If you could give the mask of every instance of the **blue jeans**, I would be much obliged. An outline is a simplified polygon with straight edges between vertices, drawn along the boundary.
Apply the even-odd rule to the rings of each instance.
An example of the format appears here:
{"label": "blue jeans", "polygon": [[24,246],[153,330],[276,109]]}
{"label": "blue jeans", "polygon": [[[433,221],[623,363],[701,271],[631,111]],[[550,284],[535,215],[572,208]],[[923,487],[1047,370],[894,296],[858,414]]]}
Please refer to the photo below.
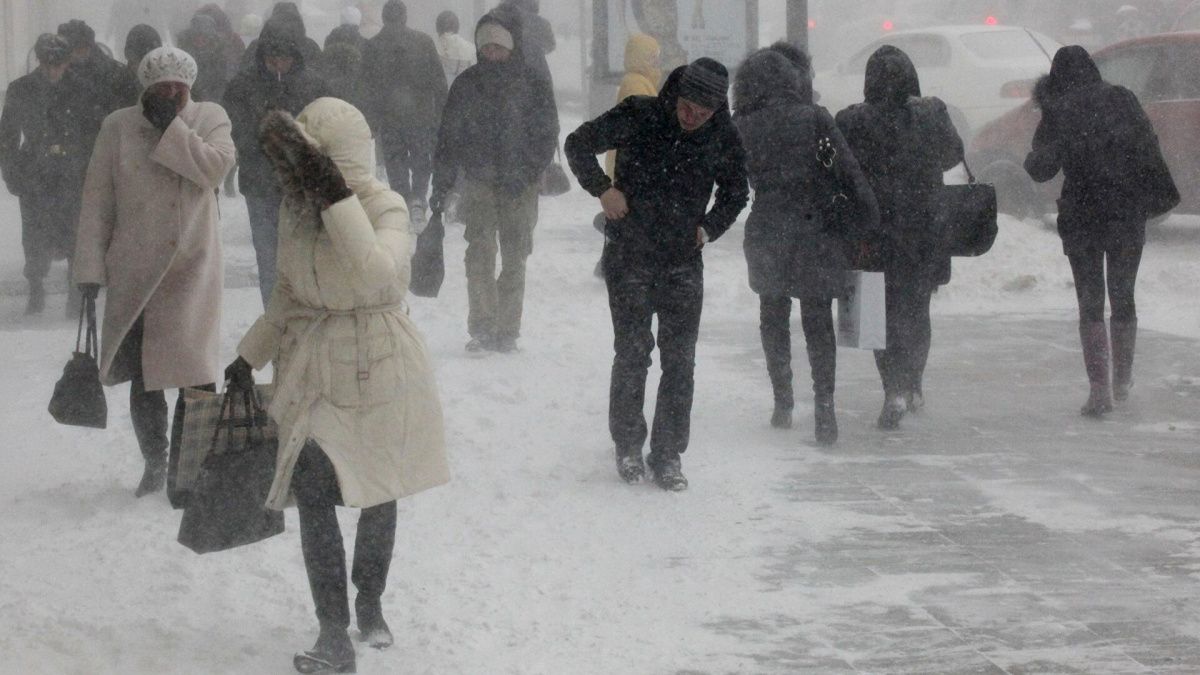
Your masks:
{"label": "blue jeans", "polygon": [[265,197],[246,194],[252,240],[256,254],[259,283],[264,309],[268,303],[276,280],[276,268],[278,241],[278,223],[282,198],[278,196]]}

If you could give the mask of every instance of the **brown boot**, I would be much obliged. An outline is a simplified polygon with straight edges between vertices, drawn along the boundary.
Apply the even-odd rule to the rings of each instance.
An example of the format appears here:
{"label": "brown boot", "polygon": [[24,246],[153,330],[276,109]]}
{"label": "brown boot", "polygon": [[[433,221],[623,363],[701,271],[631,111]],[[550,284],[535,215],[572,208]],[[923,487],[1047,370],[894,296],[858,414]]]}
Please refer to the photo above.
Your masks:
{"label": "brown boot", "polygon": [[1104,321],[1080,323],[1080,334],[1085,366],[1090,385],[1089,399],[1081,409],[1081,415],[1092,417],[1100,417],[1113,410],[1111,386],[1109,380],[1109,350],[1107,326]]}
{"label": "brown boot", "polygon": [[1137,320],[1127,322],[1111,321],[1112,359],[1112,384],[1113,398],[1117,401],[1127,401],[1132,383],[1132,368],[1134,357],[1137,329]]}

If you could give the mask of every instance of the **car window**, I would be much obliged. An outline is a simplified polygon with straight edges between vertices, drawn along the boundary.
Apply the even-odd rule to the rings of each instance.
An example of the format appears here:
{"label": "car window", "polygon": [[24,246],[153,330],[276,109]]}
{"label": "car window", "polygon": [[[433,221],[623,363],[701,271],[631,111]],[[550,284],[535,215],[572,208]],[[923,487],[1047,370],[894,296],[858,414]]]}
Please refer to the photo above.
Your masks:
{"label": "car window", "polygon": [[1152,79],[1161,56],[1160,50],[1152,48],[1141,48],[1139,49],[1130,49],[1106,55],[1097,59],[1097,64],[1103,79],[1107,82],[1128,88],[1144,102],[1148,99],[1153,84]]}
{"label": "car window", "polygon": [[1027,58],[1046,58],[1043,50],[1025,30],[1005,30],[1003,31],[985,31],[963,34],[960,39],[966,49],[979,58],[987,60],[1022,59]]}
{"label": "car window", "polygon": [[1162,100],[1189,100],[1200,99],[1200,48],[1191,47],[1172,50],[1166,61],[1165,71],[1169,74],[1170,85],[1164,93]]}
{"label": "car window", "polygon": [[905,52],[918,70],[933,67],[944,67],[949,65],[950,59],[950,49],[946,40],[938,36],[930,36],[911,35],[907,36],[900,36],[888,42]]}
{"label": "car window", "polygon": [[1200,30],[1200,8],[1194,8],[1186,11],[1176,22],[1173,27],[1173,31],[1193,31]]}

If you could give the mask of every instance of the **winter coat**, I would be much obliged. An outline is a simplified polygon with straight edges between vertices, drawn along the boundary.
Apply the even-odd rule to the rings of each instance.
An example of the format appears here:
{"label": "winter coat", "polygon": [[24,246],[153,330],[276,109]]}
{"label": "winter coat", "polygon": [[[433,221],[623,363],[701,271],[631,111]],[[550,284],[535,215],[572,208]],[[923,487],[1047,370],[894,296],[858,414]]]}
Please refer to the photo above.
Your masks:
{"label": "winter coat", "polygon": [[323,55],[319,71],[329,90],[328,95],[345,101],[362,110],[366,108],[366,94],[362,74],[362,53],[350,43],[334,43],[327,46]]}
{"label": "winter coat", "polygon": [[63,199],[78,199],[100,119],[89,84],[68,70],[57,83],[51,82],[40,67],[32,73],[16,80],[9,86],[0,118],[0,173],[9,191],[18,196],[29,194],[61,194]]}
{"label": "winter coat", "polygon": [[[765,48],[749,56],[739,69],[734,91],[737,108],[734,120],[745,148],[750,185],[754,190],[754,201],[746,225],[744,247],[751,288],[760,295],[777,297],[828,298],[840,296],[845,286],[845,273],[850,267],[845,248],[852,235],[879,228],[878,206],[868,181],[829,112],[813,104],[808,72],[800,73],[791,62],[779,54]],[[821,204],[833,200],[836,175],[841,186],[851,186],[850,197],[863,215],[854,233],[834,231],[823,219]],[[835,165],[830,171],[818,159],[817,142],[827,138],[833,143]]]}
{"label": "winter coat", "polygon": [[447,83],[452,84],[454,79],[477,61],[475,47],[473,43],[465,39],[456,33],[445,33],[438,36],[436,43],[438,53],[443,65],[443,69]]}
{"label": "winter coat", "polygon": [[[553,92],[546,81],[537,77],[529,67],[517,58],[501,63],[493,63],[482,60],[462,73],[451,87],[438,134],[434,159],[433,196],[443,198],[452,191],[460,171],[468,178],[515,196],[521,194],[539,181],[542,173],[551,162],[558,144],[559,125]],[[493,12],[483,17],[479,22],[500,22],[507,19]],[[520,40],[519,30],[516,26],[501,24]]]}
{"label": "winter coat", "polygon": [[215,381],[218,367],[223,270],[219,234],[219,214],[215,192],[235,161],[228,117],[220,105],[190,101],[163,133],[144,118],[140,107],[125,108],[106,117],[87,171],[74,260],[74,281],[108,286],[101,338],[100,376],[103,383],[110,386],[130,379],[127,364],[115,364],[118,349],[138,317],[144,315],[143,372],[147,391],[207,384]]}
{"label": "winter coat", "polygon": [[[259,125],[269,110],[277,109],[297,114],[311,102],[330,93],[329,88],[321,78],[311,72],[299,45],[301,36],[287,24],[272,20],[265,26],[255,49],[254,69],[240,72],[228,85],[224,101],[233,125],[233,138],[238,150],[239,188],[244,194],[264,198],[278,197],[282,195],[275,169],[261,151],[258,140]],[[263,56],[266,46],[281,45],[288,49],[296,60],[288,74],[278,77],[266,67]]]}
{"label": "winter coat", "polygon": [[326,36],[323,47],[325,51],[335,45],[348,45],[354,47],[360,54],[365,53],[367,43],[367,39],[362,35],[358,26],[349,24],[344,24],[335,28]]}
{"label": "winter coat", "polygon": [[[302,16],[295,2],[277,2],[274,6],[271,14],[266,23],[282,25],[292,37],[296,46],[308,68],[316,69],[319,65],[322,55],[321,47],[312,38],[308,37]],[[258,67],[258,46],[262,38],[261,34],[260,37],[251,42],[243,56],[239,71],[255,71]]]}
{"label": "winter coat", "polygon": [[853,105],[838,113],[836,121],[873,190],[879,207],[884,238],[882,245],[883,267],[895,279],[905,279],[931,286],[947,283],[950,278],[950,258],[943,251],[941,234],[934,229],[933,202],[943,182],[943,173],[963,161],[963,143],[952,123],[944,103],[936,97],[921,98],[917,73],[907,55],[895,47],[883,46],[868,59],[864,87],[865,102]]}
{"label": "winter coat", "polygon": [[[618,104],[631,96],[657,96],[659,83],[662,76],[658,66],[660,50],[657,40],[650,36],[642,34],[637,34],[630,37],[626,45],[624,59],[625,74],[618,89],[617,100]],[[606,173],[610,178],[614,176],[616,157],[616,151],[610,151],[606,156]]]}
{"label": "winter coat", "polygon": [[[632,96],[594,120],[583,124],[567,138],[565,151],[571,168],[584,190],[597,197],[613,186],[625,194],[629,209],[627,217],[606,223],[606,237],[624,256],[666,263],[683,262],[701,257],[696,243],[697,227],[702,225],[710,241],[716,240],[730,228],[749,199],[745,155],[727,106],[722,106],[704,126],[690,133],[682,131],[676,111],[680,79],[686,66],[673,71],[658,97]],[[614,149],[619,151],[614,180],[605,175],[594,155]],[[716,186],[716,200],[711,210],[707,209]]]}
{"label": "winter coat", "polygon": [[197,64],[198,76],[191,88],[192,98],[197,101],[205,101],[220,102],[224,100],[225,91],[230,80],[229,67],[227,60],[228,48],[216,31],[201,31],[193,27],[182,32],[178,39],[178,46],[192,56]]}
{"label": "winter coat", "polygon": [[1106,249],[1144,244],[1146,218],[1167,211],[1179,202],[1179,194],[1162,157],[1157,135],[1135,95],[1126,88],[1104,83],[1094,63],[1082,47],[1064,47],[1056,54],[1050,74],[1037,82],[1034,97],[1043,114],[1024,165],[1032,178],[1040,182],[1051,180],[1061,170],[1065,178],[1059,205],[1058,229],[1068,256],[1094,244]]}
{"label": "winter coat", "polygon": [[369,96],[367,116],[378,133],[398,129],[413,131],[432,138],[438,128],[448,89],[440,58],[432,38],[426,34],[399,24],[389,24],[368,41],[363,57],[363,71],[364,85]]}
{"label": "winter coat", "polygon": [[227,73],[224,79],[226,83],[238,72],[239,66],[246,52],[246,43],[233,27],[233,23],[228,14],[215,3],[203,5],[195,14],[211,17],[216,24],[218,37],[222,46]]}
{"label": "winter coat", "polygon": [[276,379],[270,413],[280,426],[280,442],[275,479],[268,498],[268,507],[281,510],[287,503],[292,473],[301,449],[308,438],[318,442],[334,466],[345,505],[364,508],[384,503],[446,483],[450,479],[445,456],[440,400],[424,340],[407,314],[404,301],[409,281],[413,243],[405,201],[374,178],[374,143],[368,126],[359,111],[337,99],[322,98],[307,107],[295,121],[317,148],[332,157],[355,194],[320,212],[303,193],[290,188],[281,208],[277,282],[264,315],[255,322],[238,346],[238,353],[257,369],[274,360]]}

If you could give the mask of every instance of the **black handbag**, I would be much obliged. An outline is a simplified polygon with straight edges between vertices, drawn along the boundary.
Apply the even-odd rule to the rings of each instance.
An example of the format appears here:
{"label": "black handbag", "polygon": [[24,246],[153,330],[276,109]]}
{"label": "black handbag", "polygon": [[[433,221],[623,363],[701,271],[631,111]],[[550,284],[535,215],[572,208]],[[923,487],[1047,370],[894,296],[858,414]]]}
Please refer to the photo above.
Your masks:
{"label": "black handbag", "polygon": [[556,158],[542,173],[539,183],[539,194],[543,196],[555,197],[570,192],[571,184],[559,158],[559,153],[556,148]]}
{"label": "black handbag", "polygon": [[[107,407],[103,387],[100,381],[97,361],[99,353],[94,298],[85,298],[81,304],[79,325],[75,350],[54,390],[48,409],[52,417],[61,424],[65,425],[104,429],[107,422]],[[83,340],[83,351],[79,351]]]}
{"label": "black handbag", "polygon": [[418,237],[411,261],[411,276],[409,289],[415,296],[434,298],[438,296],[445,274],[443,245],[445,232],[442,211],[434,211],[425,228]]}
{"label": "black handbag", "polygon": [[819,136],[816,145],[816,156],[821,177],[817,182],[818,208],[824,228],[842,240],[842,249],[850,270],[869,271],[883,271],[881,232],[866,230],[863,226],[864,219],[857,200],[854,186],[849,184],[838,174],[836,161],[837,150],[829,136]]}
{"label": "black handbag", "polygon": [[960,185],[943,185],[938,191],[933,210],[933,215],[936,231],[940,233],[947,255],[957,257],[972,257],[985,254],[990,250],[998,233],[997,216],[997,200],[994,186],[978,183],[964,158],[963,164],[968,175],[969,183]]}
{"label": "black handbag", "polygon": [[[270,422],[255,393],[232,388],[224,394],[221,412],[213,431],[212,446],[182,517],[177,541],[197,553],[222,551],[258,542],[284,532],[284,517],[282,512],[264,506],[275,476],[278,437],[270,432]],[[240,402],[242,410],[240,417],[236,410]]]}

